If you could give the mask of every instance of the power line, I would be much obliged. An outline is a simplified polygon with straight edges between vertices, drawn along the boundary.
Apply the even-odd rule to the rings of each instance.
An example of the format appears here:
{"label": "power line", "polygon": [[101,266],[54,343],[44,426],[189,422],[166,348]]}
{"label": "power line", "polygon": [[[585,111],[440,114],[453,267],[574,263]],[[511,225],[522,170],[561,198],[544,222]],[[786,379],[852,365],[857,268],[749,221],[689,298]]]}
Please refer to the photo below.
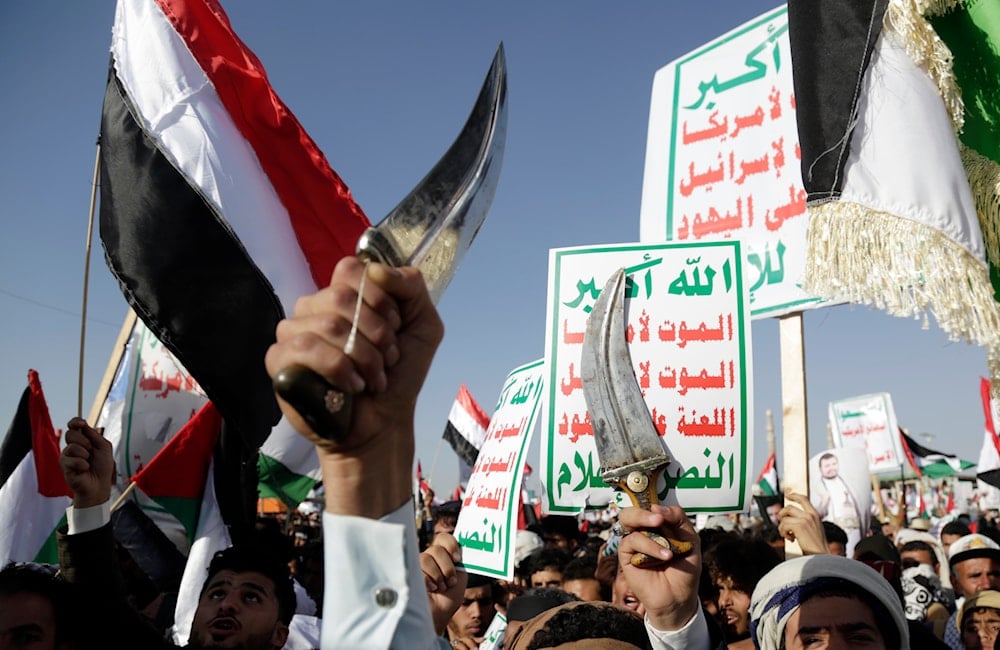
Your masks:
{"label": "power line", "polygon": [[[80,319],[80,313],[38,301],[28,297],[16,294],[0,287],[0,293],[10,297],[36,306],[67,315]],[[88,317],[87,322],[103,325],[115,328],[120,327],[120,323],[113,323],[94,318]]]}

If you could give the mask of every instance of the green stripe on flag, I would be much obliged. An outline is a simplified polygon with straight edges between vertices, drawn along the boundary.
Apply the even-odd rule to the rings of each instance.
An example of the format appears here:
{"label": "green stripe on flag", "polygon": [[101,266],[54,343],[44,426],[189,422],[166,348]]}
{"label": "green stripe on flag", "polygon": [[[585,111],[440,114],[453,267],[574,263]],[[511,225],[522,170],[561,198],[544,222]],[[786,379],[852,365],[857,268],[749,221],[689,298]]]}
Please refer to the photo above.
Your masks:
{"label": "green stripe on flag", "polygon": [[311,490],[319,483],[316,479],[293,472],[282,463],[261,453],[258,457],[258,484],[259,496],[263,498],[271,497],[280,499],[290,510],[295,509],[308,495]]}
{"label": "green stripe on flag", "polygon": [[33,561],[37,563],[59,565],[58,546],[56,535],[56,531],[67,524],[67,519],[65,514],[63,516],[39,550]]}
{"label": "green stripe on flag", "polygon": [[195,539],[201,504],[201,499],[195,499],[184,497],[178,497],[160,496],[152,499],[157,502],[169,513],[173,516],[181,523],[185,530],[189,545],[193,543]]}

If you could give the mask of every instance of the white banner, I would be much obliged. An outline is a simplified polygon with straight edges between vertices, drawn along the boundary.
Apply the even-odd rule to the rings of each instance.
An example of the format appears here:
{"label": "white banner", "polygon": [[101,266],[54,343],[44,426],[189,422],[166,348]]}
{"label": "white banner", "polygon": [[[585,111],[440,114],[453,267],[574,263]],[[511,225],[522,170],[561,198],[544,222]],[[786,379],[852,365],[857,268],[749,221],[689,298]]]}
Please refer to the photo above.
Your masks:
{"label": "white banner", "polygon": [[537,417],[544,384],[544,372],[542,359],[513,369],[506,379],[483,443],[470,476],[454,534],[463,549],[463,565],[468,571],[509,581],[513,579],[515,534],[521,502],[521,488],[526,454]]}
{"label": "white banner", "polygon": [[634,370],[652,419],[672,460],[657,485],[661,502],[678,503],[691,512],[741,511],[747,508],[751,481],[746,472],[753,466],[750,430],[752,426],[751,347],[747,298],[739,241],[692,244],[621,244],[550,250],[546,337],[547,398],[543,416],[541,455],[544,512],[573,514],[587,507],[603,507],[614,497],[611,488],[604,484],[580,376],[580,359],[588,315],[607,279],[619,268],[627,269],[626,332]]}
{"label": "white banner", "polygon": [[646,242],[742,239],[752,318],[776,316],[816,306],[820,301],[799,289],[806,263],[806,197],[801,178],[786,8],[782,6],[737,28],[658,70],[653,82],[641,208],[640,240]]}
{"label": "white banner", "polygon": [[876,393],[834,401],[829,404],[829,419],[836,448],[859,448],[866,451],[869,471],[873,473],[882,473],[899,474],[903,465],[907,463],[900,441],[899,429],[890,395],[886,393]]}

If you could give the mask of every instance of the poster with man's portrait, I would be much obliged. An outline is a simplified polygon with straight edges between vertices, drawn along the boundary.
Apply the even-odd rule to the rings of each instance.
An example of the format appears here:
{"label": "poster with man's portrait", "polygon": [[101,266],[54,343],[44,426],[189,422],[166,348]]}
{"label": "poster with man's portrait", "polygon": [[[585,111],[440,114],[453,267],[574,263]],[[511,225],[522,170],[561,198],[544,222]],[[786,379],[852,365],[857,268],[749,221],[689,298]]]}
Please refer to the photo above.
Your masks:
{"label": "poster with man's portrait", "polygon": [[828,449],[814,456],[809,461],[810,500],[824,521],[830,521],[844,530],[848,537],[847,556],[852,557],[854,547],[868,529],[872,499],[871,490],[871,478],[865,449],[860,448]]}

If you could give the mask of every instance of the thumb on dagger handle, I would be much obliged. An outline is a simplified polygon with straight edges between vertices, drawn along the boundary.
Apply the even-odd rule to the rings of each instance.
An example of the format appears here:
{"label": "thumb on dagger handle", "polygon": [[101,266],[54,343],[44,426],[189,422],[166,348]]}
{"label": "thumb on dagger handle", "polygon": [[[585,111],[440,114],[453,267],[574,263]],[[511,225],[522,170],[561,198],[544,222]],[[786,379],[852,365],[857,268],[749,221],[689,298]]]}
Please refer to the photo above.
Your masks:
{"label": "thumb on dagger handle", "polygon": [[[634,507],[650,510],[651,504],[658,503],[658,496],[656,492],[656,482],[664,468],[660,467],[646,474],[639,472],[632,472],[619,486],[628,496]],[[670,549],[674,555],[684,555],[692,549],[692,543],[666,537],[655,531],[643,530],[638,532],[651,539],[661,546]],[[665,560],[654,558],[642,553],[634,553],[629,562],[634,566],[647,568],[665,564]]]}

